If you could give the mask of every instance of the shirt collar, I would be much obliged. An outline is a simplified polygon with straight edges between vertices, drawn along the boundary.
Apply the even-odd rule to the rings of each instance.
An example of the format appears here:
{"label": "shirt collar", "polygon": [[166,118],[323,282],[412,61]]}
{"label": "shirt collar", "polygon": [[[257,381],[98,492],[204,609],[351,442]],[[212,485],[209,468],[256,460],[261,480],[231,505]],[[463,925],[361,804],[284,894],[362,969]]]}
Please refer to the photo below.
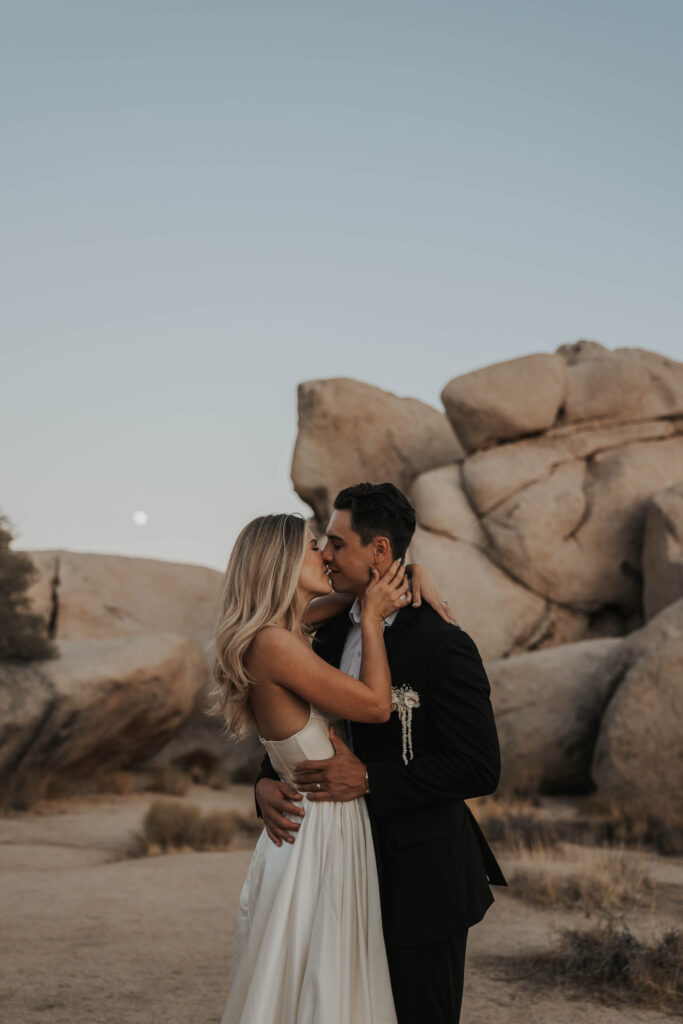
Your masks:
{"label": "shirt collar", "polygon": [[[349,610],[349,615],[353,624],[358,625],[360,624],[361,612],[361,602],[357,597]],[[401,609],[398,609],[389,616],[384,619],[384,626],[391,626],[395,619]]]}

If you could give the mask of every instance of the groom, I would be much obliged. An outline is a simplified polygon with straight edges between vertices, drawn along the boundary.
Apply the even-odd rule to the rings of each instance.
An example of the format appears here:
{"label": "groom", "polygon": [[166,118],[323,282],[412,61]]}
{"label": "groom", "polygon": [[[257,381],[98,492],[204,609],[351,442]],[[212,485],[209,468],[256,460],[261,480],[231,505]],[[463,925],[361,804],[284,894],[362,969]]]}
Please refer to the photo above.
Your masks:
{"label": "groom", "polygon": [[[464,799],[492,793],[499,783],[500,756],[486,673],[474,642],[459,627],[445,622],[427,605],[402,609],[387,619],[385,638],[396,708],[387,724],[350,724],[353,751],[334,735],[335,758],[302,763],[296,776],[297,789],[311,800],[350,800],[365,795],[373,827],[382,902],[383,925],[398,1024],[453,1024],[459,1020],[468,927],[481,920],[493,899],[488,884],[506,885],[504,876]],[[361,654],[359,605],[374,566],[382,576],[396,558],[404,557],[415,528],[414,510],[403,494],[391,484],[362,484],[343,489],[335,500],[323,554],[335,591],[355,595],[355,604],[317,630],[314,650],[332,665],[358,678]],[[280,780],[266,757],[256,784],[256,796],[269,836],[275,841],[293,841],[299,826],[284,815],[304,815],[298,791]]]}

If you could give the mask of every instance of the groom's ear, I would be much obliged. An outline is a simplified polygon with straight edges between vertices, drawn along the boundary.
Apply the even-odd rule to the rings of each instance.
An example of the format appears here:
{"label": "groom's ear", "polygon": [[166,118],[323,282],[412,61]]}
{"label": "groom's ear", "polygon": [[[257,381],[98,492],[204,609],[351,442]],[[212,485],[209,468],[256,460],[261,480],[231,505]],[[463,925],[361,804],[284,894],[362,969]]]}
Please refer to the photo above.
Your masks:
{"label": "groom's ear", "polygon": [[386,561],[387,557],[392,560],[392,552],[391,545],[387,537],[377,536],[372,540],[372,550],[374,562],[376,564]]}

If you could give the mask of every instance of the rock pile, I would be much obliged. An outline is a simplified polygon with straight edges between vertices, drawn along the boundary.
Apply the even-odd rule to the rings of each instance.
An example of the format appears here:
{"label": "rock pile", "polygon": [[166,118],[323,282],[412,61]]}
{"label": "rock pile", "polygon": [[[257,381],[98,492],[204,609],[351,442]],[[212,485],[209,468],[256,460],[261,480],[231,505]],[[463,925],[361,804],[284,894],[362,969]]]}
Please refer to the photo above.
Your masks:
{"label": "rock pile", "polygon": [[4,664],[0,676],[0,779],[11,788],[10,800],[19,806],[29,802],[32,789],[48,779],[86,777],[99,771],[126,767],[159,751],[190,716],[205,688],[206,664],[201,652],[187,639],[172,632],[113,638],[62,641],[58,659],[22,665]]}
{"label": "rock pile", "polygon": [[[680,801],[683,790],[683,752],[679,723],[683,714],[683,365],[651,352],[629,349],[609,351],[594,342],[579,342],[549,354],[529,355],[457,377],[443,388],[444,412],[348,379],[306,382],[299,387],[299,432],[292,465],[293,484],[323,530],[337,491],[362,480],[392,481],[412,496],[419,525],[409,555],[430,567],[459,622],[474,637],[489,669],[507,782],[546,791],[584,791],[596,784],[604,792],[651,800],[655,794]],[[11,775],[19,791],[42,773],[80,773],[137,762],[189,761],[195,748],[230,770],[248,774],[259,756],[257,741],[237,749],[201,710],[213,657],[211,645],[222,575],[210,569],[151,560],[49,551],[30,553],[40,573],[30,595],[34,610],[43,613],[61,650],[60,660],[0,668],[0,782]]]}
{"label": "rock pile", "polygon": [[[683,655],[668,647],[669,683],[647,640],[666,609],[683,596],[683,365],[652,352],[632,349],[609,351],[595,342],[579,342],[552,353],[526,356],[459,376],[445,386],[441,397],[456,441],[446,446],[441,415],[422,406],[411,424],[406,400],[348,381],[315,381],[300,388],[300,430],[292,473],[295,487],[323,523],[336,489],[363,480],[391,480],[410,494],[419,523],[409,556],[430,567],[461,624],[475,639],[490,670],[508,777],[546,790],[582,790],[597,782],[603,790],[622,791],[621,777],[628,778],[632,796],[648,792],[652,780],[638,771],[625,772],[635,757],[615,753],[623,702],[631,712],[640,695],[643,704],[632,725],[654,765],[665,732],[645,725],[644,706],[661,715],[683,695]],[[683,793],[681,759],[672,758],[670,781]],[[392,425],[381,429],[378,410],[392,412]],[[632,657],[636,659],[625,676],[614,669]],[[649,653],[635,657],[633,644],[645,644]],[[323,475],[325,487],[314,494],[313,481]],[[655,695],[668,691],[658,712]]]}
{"label": "rock pile", "polygon": [[330,515],[334,496],[345,486],[363,479],[371,468],[375,478],[394,482],[404,490],[419,473],[461,458],[463,451],[444,414],[413,398],[400,398],[364,383],[342,378],[323,381],[301,383],[298,390],[299,430],[293,457],[292,476],[297,492],[312,508],[319,525],[324,528]]}
{"label": "rock pile", "polygon": [[29,792],[56,778],[77,778],[133,765],[152,769],[178,761],[191,762],[195,754],[207,759],[228,779],[254,763],[258,741],[239,747],[225,737],[221,721],[204,714],[213,658],[212,635],[219,602],[222,573],[207,568],[155,560],[54,550],[29,552],[39,574],[28,595],[33,608],[49,623],[61,656],[56,660],[18,665],[0,664],[0,787],[20,804],[27,801]]}

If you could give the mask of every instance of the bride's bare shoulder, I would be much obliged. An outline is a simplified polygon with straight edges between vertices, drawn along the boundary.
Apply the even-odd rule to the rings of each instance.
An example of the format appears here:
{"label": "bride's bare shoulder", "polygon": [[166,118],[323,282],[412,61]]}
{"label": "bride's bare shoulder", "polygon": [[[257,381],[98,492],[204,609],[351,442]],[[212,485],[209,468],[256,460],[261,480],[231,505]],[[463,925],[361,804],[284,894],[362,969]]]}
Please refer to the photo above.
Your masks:
{"label": "bride's bare shoulder", "polygon": [[270,625],[262,628],[255,636],[251,642],[248,653],[250,658],[257,664],[264,659],[270,660],[274,657],[279,657],[289,652],[299,651],[302,640],[289,630],[283,627],[275,625]]}
{"label": "bride's bare shoulder", "polygon": [[283,627],[277,626],[267,626],[260,630],[253,639],[245,656],[245,667],[254,681],[267,682],[280,682],[298,674],[305,662],[301,659],[316,658],[306,640],[305,640]]}

